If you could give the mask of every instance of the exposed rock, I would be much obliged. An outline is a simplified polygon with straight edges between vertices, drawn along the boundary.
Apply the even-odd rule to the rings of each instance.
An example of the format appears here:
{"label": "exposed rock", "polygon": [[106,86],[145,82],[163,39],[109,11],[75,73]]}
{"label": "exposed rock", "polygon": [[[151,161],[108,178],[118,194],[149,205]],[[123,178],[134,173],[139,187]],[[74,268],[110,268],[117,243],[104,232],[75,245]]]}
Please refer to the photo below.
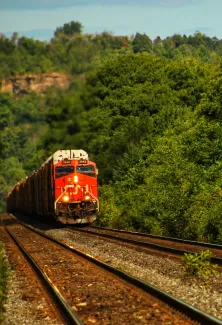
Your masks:
{"label": "exposed rock", "polygon": [[59,73],[47,73],[43,74],[29,74],[21,76],[13,76],[3,80],[0,88],[0,92],[10,92],[16,94],[22,94],[27,93],[31,91],[44,93],[48,87],[64,88],[68,88],[70,81],[71,77],[67,75]]}

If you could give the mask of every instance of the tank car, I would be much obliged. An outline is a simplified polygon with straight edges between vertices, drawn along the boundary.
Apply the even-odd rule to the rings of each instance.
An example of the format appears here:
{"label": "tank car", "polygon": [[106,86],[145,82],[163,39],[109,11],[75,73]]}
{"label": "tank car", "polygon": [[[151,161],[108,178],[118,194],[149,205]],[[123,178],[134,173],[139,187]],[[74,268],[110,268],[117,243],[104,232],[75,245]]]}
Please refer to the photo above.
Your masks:
{"label": "tank car", "polygon": [[79,149],[77,150],[72,149],[68,150],[58,150],[46,160],[40,168],[24,179],[17,183],[7,196],[7,212],[21,212],[33,216],[38,216],[45,219],[59,221],[63,223],[74,224],[89,224],[95,221],[97,217],[97,213],[99,209],[98,190],[98,186],[97,179],[98,171],[96,167],[96,163],[90,160],[86,151]]}

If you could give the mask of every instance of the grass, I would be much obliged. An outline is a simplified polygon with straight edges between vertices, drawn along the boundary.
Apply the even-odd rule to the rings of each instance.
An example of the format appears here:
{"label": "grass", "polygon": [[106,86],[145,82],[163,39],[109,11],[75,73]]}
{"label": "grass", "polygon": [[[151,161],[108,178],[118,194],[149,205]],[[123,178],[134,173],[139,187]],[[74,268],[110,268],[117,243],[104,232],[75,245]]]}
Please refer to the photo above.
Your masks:
{"label": "grass", "polygon": [[3,246],[3,245],[0,241],[0,322],[1,322],[3,318],[4,308],[5,303],[7,299],[7,282],[9,274],[9,267],[7,263]]}

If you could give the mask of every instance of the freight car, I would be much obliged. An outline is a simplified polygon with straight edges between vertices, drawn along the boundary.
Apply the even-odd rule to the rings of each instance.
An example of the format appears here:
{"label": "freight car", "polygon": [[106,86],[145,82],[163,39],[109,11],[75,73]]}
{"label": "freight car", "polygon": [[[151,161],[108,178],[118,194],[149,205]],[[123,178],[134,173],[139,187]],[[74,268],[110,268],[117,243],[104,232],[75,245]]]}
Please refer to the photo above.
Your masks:
{"label": "freight car", "polygon": [[32,217],[36,216],[42,219],[44,218],[49,221],[59,221],[63,223],[76,224],[89,224],[96,220],[99,207],[97,178],[98,172],[95,162],[89,160],[88,153],[81,149],[77,150],[58,150],[46,160],[40,168],[27,177],[16,184],[6,198],[8,212],[21,212],[29,215]]}

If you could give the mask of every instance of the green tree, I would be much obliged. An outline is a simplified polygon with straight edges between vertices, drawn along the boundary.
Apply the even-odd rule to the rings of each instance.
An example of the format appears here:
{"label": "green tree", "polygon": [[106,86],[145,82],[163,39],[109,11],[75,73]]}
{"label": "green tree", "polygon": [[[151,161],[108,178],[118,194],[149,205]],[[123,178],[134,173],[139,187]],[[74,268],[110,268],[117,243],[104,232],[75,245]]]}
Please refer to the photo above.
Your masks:
{"label": "green tree", "polygon": [[54,36],[57,37],[62,34],[64,34],[68,36],[71,36],[76,33],[81,33],[83,28],[83,26],[80,22],[72,21],[70,23],[66,23],[61,27],[57,27],[55,33],[54,31]]}
{"label": "green tree", "polygon": [[146,34],[144,34],[136,33],[136,35],[132,43],[134,53],[143,52],[152,52],[152,46],[153,48],[152,41]]}

